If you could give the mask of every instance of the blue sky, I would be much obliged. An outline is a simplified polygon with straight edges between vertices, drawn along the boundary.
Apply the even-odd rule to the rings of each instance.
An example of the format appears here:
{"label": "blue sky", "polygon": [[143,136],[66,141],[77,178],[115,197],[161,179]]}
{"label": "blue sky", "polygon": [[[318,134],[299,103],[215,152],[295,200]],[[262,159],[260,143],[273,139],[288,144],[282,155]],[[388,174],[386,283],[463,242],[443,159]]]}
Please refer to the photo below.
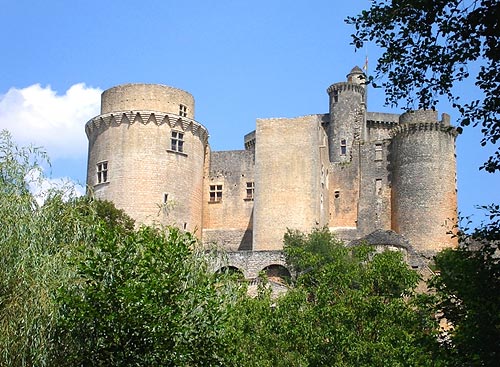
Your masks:
{"label": "blue sky", "polygon": [[[206,1],[56,0],[37,1],[17,0],[2,0],[0,18],[3,52],[0,62],[0,129],[8,128],[20,144],[32,143],[45,146],[52,158],[51,178],[68,177],[83,184],[85,180],[87,151],[84,123],[99,113],[99,92],[118,84],[134,82],[166,84],[189,91],[196,99],[196,119],[207,127],[210,133],[210,143],[213,150],[243,149],[243,135],[255,129],[255,118],[296,116],[328,112],[327,86],[342,80],[354,65],[363,66],[366,52],[356,53],[350,43],[352,28],[343,22],[346,16],[353,15],[368,7],[369,1],[336,2],[324,0],[294,1],[257,0],[249,1]],[[480,130],[468,128],[457,140],[459,209],[465,216],[474,213],[474,206],[500,201],[500,174],[490,175],[477,169],[494,149],[479,147]],[[398,112],[402,111],[383,107],[382,91],[370,89],[368,110]],[[369,68],[374,68],[379,51],[373,46],[368,46]],[[456,118],[456,114],[445,102],[438,108]],[[463,95],[474,93],[473,83],[463,87]]]}

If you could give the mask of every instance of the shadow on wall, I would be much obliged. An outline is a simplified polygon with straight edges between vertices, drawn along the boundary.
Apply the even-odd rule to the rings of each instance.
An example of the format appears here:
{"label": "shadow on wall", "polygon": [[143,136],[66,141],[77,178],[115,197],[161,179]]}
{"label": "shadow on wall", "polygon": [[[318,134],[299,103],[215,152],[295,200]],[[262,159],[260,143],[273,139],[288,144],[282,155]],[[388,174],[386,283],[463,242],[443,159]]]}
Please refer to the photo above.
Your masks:
{"label": "shadow on wall", "polygon": [[253,230],[252,226],[253,220],[253,207],[252,210],[247,227],[242,238],[238,248],[239,251],[248,251],[252,250],[253,244]]}

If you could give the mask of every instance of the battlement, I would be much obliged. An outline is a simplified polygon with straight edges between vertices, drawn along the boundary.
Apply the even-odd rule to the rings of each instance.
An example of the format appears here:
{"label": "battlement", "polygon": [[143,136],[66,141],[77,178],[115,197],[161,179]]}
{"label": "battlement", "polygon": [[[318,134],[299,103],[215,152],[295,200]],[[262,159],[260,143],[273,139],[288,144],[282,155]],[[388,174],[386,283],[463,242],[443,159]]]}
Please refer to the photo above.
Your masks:
{"label": "battlement", "polygon": [[[206,244],[215,243],[231,253],[231,262],[223,266],[240,269],[248,278],[263,270],[270,274],[286,265],[280,256],[286,228],[308,231],[312,228],[326,226],[347,242],[362,239],[376,246],[404,252],[412,265],[410,249],[419,254],[431,255],[439,250],[457,244],[447,236],[447,228],[456,222],[456,190],[455,139],[458,131],[450,125],[450,116],[443,114],[440,122],[435,110],[420,110],[402,113],[368,112],[366,108],[366,76],[361,68],[355,66],[344,81],[332,84],[327,89],[329,99],[328,112],[289,118],[273,118],[257,119],[255,129],[243,137],[244,150],[210,151],[208,130],[194,119],[195,98],[186,91],[159,84],[123,84],[102,92],[101,115],[92,118],[84,125],[89,144],[87,184],[96,197],[112,201],[140,223],[171,224],[195,233]],[[268,262],[270,253],[277,254]]]}
{"label": "battlement", "polygon": [[161,112],[153,111],[131,111],[120,113],[111,113],[103,114],[93,118],[86,123],[85,130],[88,138],[90,137],[95,130],[101,132],[113,125],[117,126],[123,124],[140,124],[145,125],[150,124],[154,124],[158,126],[166,124],[173,129],[178,129],[184,131],[191,131],[194,135],[198,135],[203,143],[207,144],[209,135],[207,129],[202,125],[192,119],[175,115],[166,114]]}
{"label": "battlement", "polygon": [[442,115],[442,120],[438,122],[438,112],[434,110],[417,110],[413,111],[408,111],[399,116],[399,124],[393,128],[390,132],[391,137],[394,137],[400,134],[409,134],[420,131],[439,131],[447,133],[454,137],[458,135],[457,130],[450,125],[450,116],[444,112]]}
{"label": "battlement", "polygon": [[339,82],[334,84],[327,88],[327,92],[330,96],[331,95],[335,92],[339,94],[345,91],[351,91],[356,92],[362,95],[363,97],[365,94],[365,89],[362,85],[350,83],[348,82]]}

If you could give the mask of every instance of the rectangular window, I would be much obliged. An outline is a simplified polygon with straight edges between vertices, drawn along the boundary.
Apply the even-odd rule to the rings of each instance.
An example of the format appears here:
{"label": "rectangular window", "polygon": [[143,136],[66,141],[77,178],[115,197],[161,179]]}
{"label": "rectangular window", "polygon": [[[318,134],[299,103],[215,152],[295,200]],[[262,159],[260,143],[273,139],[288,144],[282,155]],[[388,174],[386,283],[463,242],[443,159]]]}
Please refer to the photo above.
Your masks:
{"label": "rectangular window", "polygon": [[182,117],[186,117],[187,115],[187,106],[186,106],[182,104],[180,104],[179,107],[179,115]]}
{"label": "rectangular window", "polygon": [[105,183],[108,182],[108,162],[106,161],[101,162],[97,163],[96,167],[97,175],[97,184]]}
{"label": "rectangular window", "polygon": [[171,136],[171,150],[174,151],[179,152],[183,152],[184,137],[184,133],[177,131],[172,131]]}
{"label": "rectangular window", "polygon": [[341,140],[340,149],[340,154],[342,155],[346,155],[347,151],[347,147],[346,140],[344,139]]}
{"label": "rectangular window", "polygon": [[375,144],[375,161],[379,161],[383,160],[383,155],[382,144]]}
{"label": "rectangular window", "polygon": [[254,182],[247,182],[246,185],[246,200],[253,200],[254,198]]}
{"label": "rectangular window", "polygon": [[375,182],[375,187],[376,195],[381,195],[382,193],[382,179],[376,179]]}
{"label": "rectangular window", "polygon": [[210,185],[209,196],[209,201],[212,202],[220,202],[222,199],[222,185]]}
{"label": "rectangular window", "polygon": [[338,103],[338,90],[334,90],[333,95],[335,104],[337,101]]}

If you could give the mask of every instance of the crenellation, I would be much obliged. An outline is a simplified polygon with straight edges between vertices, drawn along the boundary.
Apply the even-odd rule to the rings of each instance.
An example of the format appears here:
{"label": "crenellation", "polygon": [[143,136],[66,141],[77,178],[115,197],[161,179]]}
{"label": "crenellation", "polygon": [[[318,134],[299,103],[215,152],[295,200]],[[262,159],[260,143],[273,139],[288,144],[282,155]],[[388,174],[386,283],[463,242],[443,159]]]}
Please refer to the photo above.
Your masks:
{"label": "crenellation", "polygon": [[380,249],[403,251],[412,265],[422,256],[429,258],[440,249],[455,246],[457,242],[446,233],[457,222],[455,140],[458,131],[450,125],[450,116],[444,113],[439,122],[437,111],[410,111],[400,114],[367,111],[365,76],[358,66],[347,75],[347,81],[332,84],[327,88],[329,112],[292,118],[257,119],[255,130],[245,135],[243,140],[244,150],[210,151],[208,129],[194,119],[194,99],[188,92],[162,85],[128,84],[111,88],[102,93],[101,114],[88,121],[85,128],[89,143],[87,177],[88,193],[112,201],[139,222],[172,225],[195,232],[204,244],[215,244],[229,252],[235,264],[247,275],[263,270],[286,266],[280,257],[284,233],[288,228],[305,231],[324,226],[353,245],[364,239]]}

